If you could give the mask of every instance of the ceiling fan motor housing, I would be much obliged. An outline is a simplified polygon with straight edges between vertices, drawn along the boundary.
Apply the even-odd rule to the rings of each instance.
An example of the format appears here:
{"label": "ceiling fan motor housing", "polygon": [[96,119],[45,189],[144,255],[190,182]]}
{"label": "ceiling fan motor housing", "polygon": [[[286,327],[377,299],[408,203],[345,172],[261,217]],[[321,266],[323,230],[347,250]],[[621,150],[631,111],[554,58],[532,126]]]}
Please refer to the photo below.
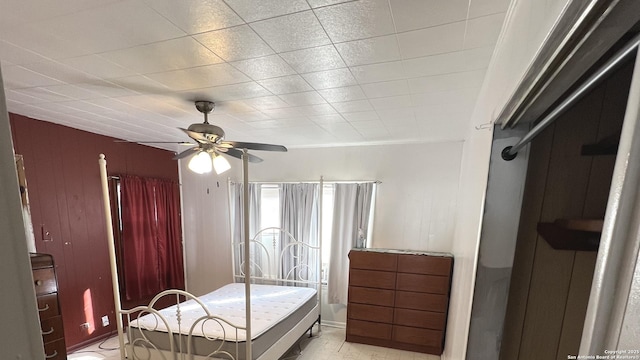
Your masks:
{"label": "ceiling fan motor housing", "polygon": [[223,129],[215,125],[202,123],[198,123],[194,124],[191,124],[187,130],[199,133],[205,136],[209,141],[214,142],[218,141],[220,139],[224,138],[225,134]]}

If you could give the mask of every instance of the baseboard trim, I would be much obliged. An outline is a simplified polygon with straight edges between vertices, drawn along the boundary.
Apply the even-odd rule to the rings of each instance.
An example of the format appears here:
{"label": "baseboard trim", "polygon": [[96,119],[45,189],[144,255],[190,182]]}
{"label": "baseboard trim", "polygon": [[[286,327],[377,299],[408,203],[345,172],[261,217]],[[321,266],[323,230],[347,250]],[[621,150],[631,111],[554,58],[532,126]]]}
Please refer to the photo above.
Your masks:
{"label": "baseboard trim", "polygon": [[322,320],[322,326],[326,326],[331,327],[344,329],[346,328],[346,324],[342,322],[338,322],[332,321]]}

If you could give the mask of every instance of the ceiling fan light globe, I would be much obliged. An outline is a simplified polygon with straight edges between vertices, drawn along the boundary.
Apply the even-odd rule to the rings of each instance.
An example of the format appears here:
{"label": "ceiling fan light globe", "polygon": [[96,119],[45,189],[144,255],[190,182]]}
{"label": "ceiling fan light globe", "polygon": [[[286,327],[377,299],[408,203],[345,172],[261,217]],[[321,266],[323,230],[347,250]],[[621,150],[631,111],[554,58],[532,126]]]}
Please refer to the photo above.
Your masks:
{"label": "ceiling fan light globe", "polygon": [[203,174],[208,173],[212,171],[212,161],[211,157],[207,152],[201,151],[191,158],[188,164],[188,168],[194,172],[199,174]]}
{"label": "ceiling fan light globe", "polygon": [[227,159],[220,155],[217,155],[213,160],[213,166],[215,170],[218,175],[223,173],[231,168],[231,166]]}

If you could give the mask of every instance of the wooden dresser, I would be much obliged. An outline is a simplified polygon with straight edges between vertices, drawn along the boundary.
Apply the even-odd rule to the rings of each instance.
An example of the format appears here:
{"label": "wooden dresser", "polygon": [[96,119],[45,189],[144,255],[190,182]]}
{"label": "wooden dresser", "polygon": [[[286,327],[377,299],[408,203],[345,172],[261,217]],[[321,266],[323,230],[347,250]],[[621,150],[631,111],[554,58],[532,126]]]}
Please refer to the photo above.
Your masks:
{"label": "wooden dresser", "polygon": [[62,318],[58,298],[58,290],[53,257],[47,254],[31,253],[31,257],[34,285],[37,298],[38,308],[45,351],[45,359],[52,360],[60,360],[67,359]]}
{"label": "wooden dresser", "polygon": [[438,254],[409,251],[368,249],[354,249],[349,253],[350,264],[346,341],[439,355],[443,352],[453,261],[453,257],[448,254]]}

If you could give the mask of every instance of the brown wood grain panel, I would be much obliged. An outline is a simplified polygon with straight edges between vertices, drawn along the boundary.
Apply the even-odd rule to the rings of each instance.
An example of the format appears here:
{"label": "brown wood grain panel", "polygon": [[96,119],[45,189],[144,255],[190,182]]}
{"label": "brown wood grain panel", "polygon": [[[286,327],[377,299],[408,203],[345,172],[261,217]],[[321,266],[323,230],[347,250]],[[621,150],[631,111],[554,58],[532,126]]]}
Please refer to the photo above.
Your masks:
{"label": "brown wood grain panel", "polygon": [[352,335],[361,336],[365,336],[370,338],[379,339],[390,340],[392,332],[392,325],[390,324],[372,322],[356,320],[350,320],[348,323],[347,330],[348,334]]}
{"label": "brown wood grain panel", "polygon": [[392,272],[378,271],[367,270],[351,269],[349,273],[349,284],[355,286],[386,289],[394,289],[396,285],[396,273]]}
{"label": "brown wood grain panel", "polygon": [[367,304],[374,305],[387,306],[391,307],[394,306],[394,296],[395,292],[394,290],[376,289],[371,288],[357,287],[349,286],[348,298],[348,302],[351,303]]}
{"label": "brown wood grain panel", "polygon": [[448,295],[449,290],[450,278],[447,276],[437,276],[417,274],[397,273],[396,290],[409,291],[432,293]]}
{"label": "brown wood grain panel", "polygon": [[398,255],[371,251],[362,251],[354,250],[349,253],[350,268],[357,269],[364,269],[384,271],[397,271]]}
{"label": "brown wood grain panel", "polygon": [[427,346],[441,346],[443,341],[443,332],[439,330],[425,329],[394,325],[393,330],[392,339],[399,342]]}
{"label": "brown wood grain panel", "polygon": [[415,310],[396,308],[394,311],[393,323],[399,325],[424,328],[438,330],[444,330],[446,322],[446,314],[437,312]]}
{"label": "brown wood grain panel", "polygon": [[449,257],[430,256],[422,255],[414,255],[402,254],[398,256],[398,272],[433,275],[450,276],[451,272],[453,259]]}
{"label": "brown wood grain panel", "polygon": [[395,307],[399,308],[439,312],[446,312],[448,303],[448,297],[443,295],[402,291],[396,291],[395,296]]}
{"label": "brown wood grain panel", "polygon": [[[33,225],[36,235],[38,252],[53,254],[56,264],[60,300],[59,304],[68,336],[67,343],[70,348],[107,334],[115,329],[113,318],[113,302],[100,182],[97,161],[99,153],[106,153],[110,174],[125,174],[170,179],[178,182],[177,162],[172,159],[172,152],[140,145],[114,143],[112,138],[32,119],[14,114],[10,114],[15,151],[23,155],[30,199]],[[85,299],[90,299],[94,316],[110,315],[112,321],[109,327],[97,326],[92,334],[80,329],[80,325],[86,321],[84,317]],[[52,233],[53,241],[44,242],[39,235],[42,223]]]}
{"label": "brown wood grain panel", "polygon": [[[547,183],[540,221],[549,222],[559,218],[574,218],[582,216],[591,168],[591,159],[580,155],[582,144],[595,142],[604,93],[602,87],[593,91],[578,103],[560,119],[556,123],[554,140],[552,146]],[[519,359],[552,359],[556,357],[568,295],[575,255],[575,251],[560,251],[552,249],[544,240],[539,239],[536,249],[535,258],[532,274]]]}
{"label": "brown wood grain panel", "polygon": [[349,319],[363,320],[372,322],[391,323],[393,322],[394,313],[394,309],[390,307],[350,303],[348,305],[348,309],[347,313]]}

